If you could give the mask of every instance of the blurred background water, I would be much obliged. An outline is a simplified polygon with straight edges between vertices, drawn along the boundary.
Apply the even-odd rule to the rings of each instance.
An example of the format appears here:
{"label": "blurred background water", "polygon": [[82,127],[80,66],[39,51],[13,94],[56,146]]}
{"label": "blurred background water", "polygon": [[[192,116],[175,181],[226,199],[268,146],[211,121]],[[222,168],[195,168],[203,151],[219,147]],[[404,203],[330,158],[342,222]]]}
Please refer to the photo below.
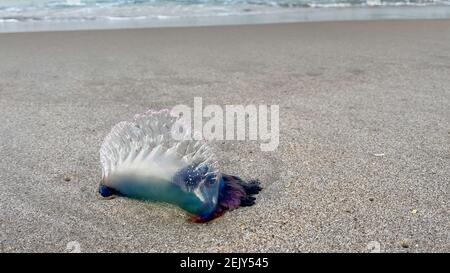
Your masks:
{"label": "blurred background water", "polygon": [[17,0],[0,0],[0,32],[19,30],[25,27],[28,31],[45,25],[45,29],[74,28],[83,24],[103,28],[122,26],[137,27],[141,26],[190,25],[290,22],[297,21],[338,20],[383,19],[450,18],[450,0],[164,0]]}

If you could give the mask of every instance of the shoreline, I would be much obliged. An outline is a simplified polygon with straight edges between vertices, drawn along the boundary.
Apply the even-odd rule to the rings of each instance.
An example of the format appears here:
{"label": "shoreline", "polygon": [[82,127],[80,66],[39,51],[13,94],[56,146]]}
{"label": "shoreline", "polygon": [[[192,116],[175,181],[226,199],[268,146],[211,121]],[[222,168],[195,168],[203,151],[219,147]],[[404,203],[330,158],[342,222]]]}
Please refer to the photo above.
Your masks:
{"label": "shoreline", "polygon": [[35,32],[87,30],[126,29],[158,28],[208,26],[229,26],[290,23],[313,22],[366,21],[393,20],[435,20],[450,19],[450,6],[446,5],[438,5],[434,6],[406,6],[342,7],[314,8],[300,8],[272,13],[230,15],[222,16],[167,17],[163,19],[155,17],[155,18],[136,19],[132,18],[98,19],[91,19],[82,21],[78,20],[48,21],[35,20],[15,21],[4,21],[0,22],[0,33]]}

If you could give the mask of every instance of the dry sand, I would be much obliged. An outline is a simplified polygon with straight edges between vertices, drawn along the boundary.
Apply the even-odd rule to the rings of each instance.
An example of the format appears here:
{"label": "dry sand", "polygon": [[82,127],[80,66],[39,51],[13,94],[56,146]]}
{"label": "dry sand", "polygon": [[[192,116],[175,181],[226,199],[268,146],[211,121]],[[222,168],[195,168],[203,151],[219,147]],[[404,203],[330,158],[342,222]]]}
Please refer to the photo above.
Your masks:
{"label": "dry sand", "polygon": [[[371,241],[379,242],[382,251],[450,251],[449,218],[450,136],[450,21],[410,21],[310,23],[246,26],[0,34],[0,195],[1,251],[41,251],[64,252],[69,241],[78,241],[83,252],[104,251],[184,252],[225,251],[353,251],[364,252]],[[202,225],[186,223],[186,216],[176,208],[124,199],[100,200],[96,193],[101,174],[98,152],[102,140],[113,125],[149,108],[171,107],[177,104],[192,104],[194,96],[201,96],[205,104],[280,104],[280,146],[275,152],[263,153],[254,142],[215,142],[223,171],[247,178],[260,178],[265,189],[260,195],[255,206],[235,211],[209,224]]]}

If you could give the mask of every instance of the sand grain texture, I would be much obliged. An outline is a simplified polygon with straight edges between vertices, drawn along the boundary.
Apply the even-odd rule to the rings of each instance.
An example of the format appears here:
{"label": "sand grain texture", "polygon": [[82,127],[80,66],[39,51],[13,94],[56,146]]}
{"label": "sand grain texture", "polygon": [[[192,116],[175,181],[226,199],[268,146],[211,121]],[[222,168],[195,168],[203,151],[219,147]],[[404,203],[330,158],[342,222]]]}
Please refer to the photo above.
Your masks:
{"label": "sand grain texture", "polygon": [[[170,252],[239,251],[367,251],[368,242],[379,241],[382,251],[450,251],[449,226],[450,128],[450,21],[389,21],[375,22],[308,23],[249,26],[0,34],[0,214],[2,251],[41,251],[64,252],[69,241],[78,241],[83,252],[104,251]],[[177,104],[192,104],[194,96],[201,96],[205,104],[280,104],[280,144],[277,152],[263,153],[255,142],[215,142],[223,171],[247,178],[260,178],[265,189],[260,195],[255,206],[235,211],[207,225],[187,224],[184,214],[175,208],[123,199],[99,200],[96,193],[101,174],[98,151],[102,141],[113,125],[149,108],[171,107]]]}

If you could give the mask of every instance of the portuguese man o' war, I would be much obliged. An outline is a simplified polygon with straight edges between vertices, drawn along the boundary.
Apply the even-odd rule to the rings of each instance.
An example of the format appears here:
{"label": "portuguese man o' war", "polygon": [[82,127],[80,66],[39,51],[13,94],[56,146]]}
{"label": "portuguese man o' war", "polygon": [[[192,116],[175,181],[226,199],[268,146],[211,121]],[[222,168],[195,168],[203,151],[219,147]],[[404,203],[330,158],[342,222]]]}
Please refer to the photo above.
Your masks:
{"label": "portuguese man o' war", "polygon": [[[204,141],[199,141],[188,138],[176,140],[172,137],[171,132],[173,125],[179,118],[170,115],[169,110],[155,111],[150,110],[143,114],[136,115],[131,122],[121,122],[114,126],[111,131],[106,137],[100,149],[100,156],[102,168],[102,178],[99,188],[100,195],[104,197],[120,196],[155,202],[163,202],[176,205],[192,215],[191,221],[200,223],[209,221],[239,207],[250,206],[255,203],[255,196],[261,189],[259,181],[255,180],[245,182],[237,176],[222,174],[218,169],[218,164],[212,148]],[[186,135],[190,135],[190,131],[187,125],[184,129]]]}

